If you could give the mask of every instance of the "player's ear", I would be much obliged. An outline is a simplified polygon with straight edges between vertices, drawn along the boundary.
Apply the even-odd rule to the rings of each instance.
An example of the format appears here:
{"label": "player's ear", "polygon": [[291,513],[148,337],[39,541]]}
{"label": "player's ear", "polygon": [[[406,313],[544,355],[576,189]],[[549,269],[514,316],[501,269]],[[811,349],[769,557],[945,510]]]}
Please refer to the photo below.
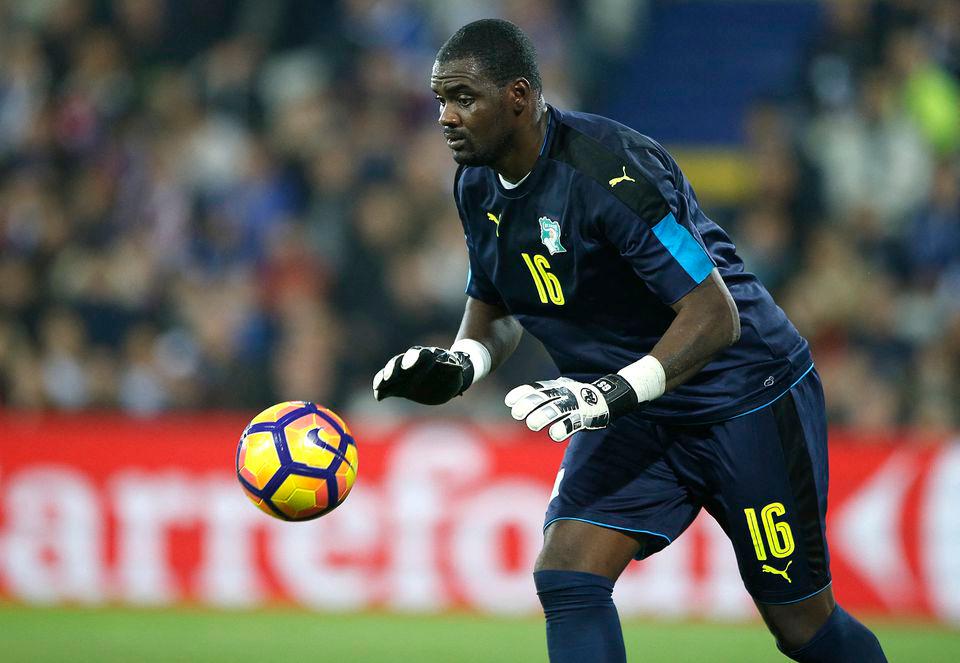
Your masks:
{"label": "player's ear", "polygon": [[510,107],[516,115],[521,114],[526,107],[533,101],[533,90],[528,80],[524,76],[516,79],[507,87]]}

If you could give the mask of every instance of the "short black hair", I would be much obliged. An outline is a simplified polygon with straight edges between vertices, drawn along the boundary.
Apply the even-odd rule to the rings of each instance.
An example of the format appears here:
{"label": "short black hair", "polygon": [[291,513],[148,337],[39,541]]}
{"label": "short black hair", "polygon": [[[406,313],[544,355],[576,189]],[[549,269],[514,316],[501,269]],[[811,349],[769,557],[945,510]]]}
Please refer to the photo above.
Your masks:
{"label": "short black hair", "polygon": [[457,30],[439,50],[436,58],[437,62],[444,63],[462,59],[474,59],[480,66],[483,73],[499,87],[521,77],[526,78],[537,93],[542,92],[542,83],[538,67],[536,50],[531,40],[517,25],[503,19],[482,19],[470,23]]}

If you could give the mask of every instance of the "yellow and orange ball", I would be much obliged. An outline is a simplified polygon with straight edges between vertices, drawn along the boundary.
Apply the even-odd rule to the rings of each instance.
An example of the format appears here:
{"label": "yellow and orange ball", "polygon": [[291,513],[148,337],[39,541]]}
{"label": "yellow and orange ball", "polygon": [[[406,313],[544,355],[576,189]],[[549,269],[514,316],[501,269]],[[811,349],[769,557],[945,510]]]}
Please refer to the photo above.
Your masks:
{"label": "yellow and orange ball", "polygon": [[357,476],[358,456],[356,443],[345,422],[334,412],[310,402],[291,401],[275,405],[258,414],[244,430],[239,443],[236,458],[237,475],[246,495],[258,508],[272,516],[285,520],[297,521],[314,519],[330,512],[344,501],[352,488]]}

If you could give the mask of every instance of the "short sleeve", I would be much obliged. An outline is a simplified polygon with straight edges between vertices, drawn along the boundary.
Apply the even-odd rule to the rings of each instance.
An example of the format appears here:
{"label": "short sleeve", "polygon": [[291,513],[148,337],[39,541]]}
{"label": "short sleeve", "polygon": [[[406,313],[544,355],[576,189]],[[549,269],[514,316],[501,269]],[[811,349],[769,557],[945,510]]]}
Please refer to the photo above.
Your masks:
{"label": "short sleeve", "polygon": [[601,221],[605,235],[648,287],[666,304],[673,304],[687,294],[707,278],[715,266],[693,221],[689,218],[685,198],[676,190],[674,174],[656,159],[630,159],[624,169],[625,173],[635,172],[633,186],[612,187],[609,191],[609,203]]}
{"label": "short sleeve", "polygon": [[503,304],[502,299],[498,291],[478,263],[468,235],[465,235],[469,262],[465,293],[471,297],[485,302],[490,304],[499,305]]}
{"label": "short sleeve", "polygon": [[457,170],[454,179],[454,198],[460,220],[464,230],[464,235],[468,256],[468,269],[465,293],[472,298],[496,305],[502,305],[502,299],[498,291],[484,271],[477,258],[476,252],[470,237],[469,221],[465,214],[461,200],[461,189],[460,184],[464,166],[460,165]]}

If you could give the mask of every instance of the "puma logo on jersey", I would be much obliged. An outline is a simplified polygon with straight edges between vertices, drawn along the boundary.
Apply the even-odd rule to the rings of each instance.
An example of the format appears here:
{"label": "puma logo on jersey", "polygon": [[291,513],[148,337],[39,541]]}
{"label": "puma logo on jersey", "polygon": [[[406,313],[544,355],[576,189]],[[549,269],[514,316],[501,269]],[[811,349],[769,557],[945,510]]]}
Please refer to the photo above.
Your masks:
{"label": "puma logo on jersey", "polygon": [[787,573],[789,568],[792,563],[792,559],[783,570],[779,570],[775,568],[765,564],[762,567],[762,572],[776,574],[782,576],[787,582],[793,584]]}
{"label": "puma logo on jersey", "polygon": [[623,166],[623,176],[614,178],[609,180],[609,184],[611,188],[622,182],[627,181],[636,183],[636,180],[632,178],[627,175],[625,170],[625,166]]}
{"label": "puma logo on jersey", "polygon": [[[497,227],[496,230],[496,236],[499,237],[499,231],[500,217],[496,216],[492,212],[487,212],[488,219],[495,223]],[[501,215],[502,218],[502,212]]]}

